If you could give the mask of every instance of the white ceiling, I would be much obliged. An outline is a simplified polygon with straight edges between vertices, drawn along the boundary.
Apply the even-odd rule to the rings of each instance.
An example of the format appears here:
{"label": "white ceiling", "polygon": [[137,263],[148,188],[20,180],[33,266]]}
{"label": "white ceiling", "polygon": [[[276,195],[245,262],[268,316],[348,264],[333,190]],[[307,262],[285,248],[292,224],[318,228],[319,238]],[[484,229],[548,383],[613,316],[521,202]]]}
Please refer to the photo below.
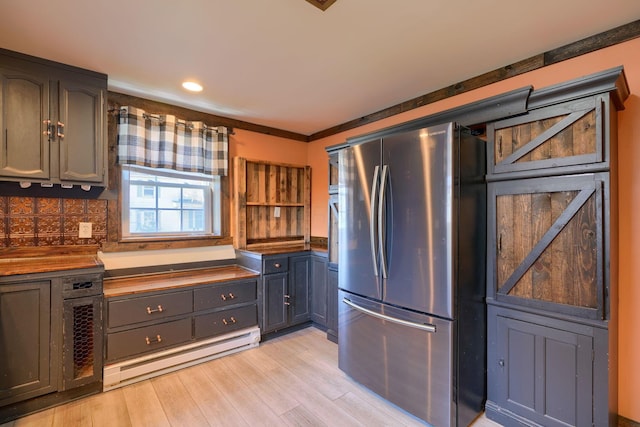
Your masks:
{"label": "white ceiling", "polygon": [[[339,0],[324,12],[303,0],[183,0],[179,1],[123,0],[97,1],[79,0],[0,0],[0,47],[106,73],[110,90],[167,102],[223,116],[309,135],[472,77],[639,19],[640,0],[546,0],[526,1],[501,0]],[[187,77],[201,82],[205,89],[201,94],[187,94],[179,85]]]}

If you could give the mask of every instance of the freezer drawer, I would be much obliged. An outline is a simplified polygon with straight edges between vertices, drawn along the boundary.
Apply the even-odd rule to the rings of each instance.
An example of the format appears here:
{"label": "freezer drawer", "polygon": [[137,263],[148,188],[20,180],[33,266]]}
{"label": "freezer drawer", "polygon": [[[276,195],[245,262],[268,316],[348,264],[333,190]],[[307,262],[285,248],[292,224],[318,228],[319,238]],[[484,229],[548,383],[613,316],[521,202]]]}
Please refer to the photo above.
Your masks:
{"label": "freezer drawer", "polygon": [[[355,380],[391,402],[435,426],[449,426],[455,423],[453,360],[453,340],[454,322],[416,313],[379,303],[340,291],[339,296],[339,367]],[[384,315],[396,319],[396,321],[385,320]]]}

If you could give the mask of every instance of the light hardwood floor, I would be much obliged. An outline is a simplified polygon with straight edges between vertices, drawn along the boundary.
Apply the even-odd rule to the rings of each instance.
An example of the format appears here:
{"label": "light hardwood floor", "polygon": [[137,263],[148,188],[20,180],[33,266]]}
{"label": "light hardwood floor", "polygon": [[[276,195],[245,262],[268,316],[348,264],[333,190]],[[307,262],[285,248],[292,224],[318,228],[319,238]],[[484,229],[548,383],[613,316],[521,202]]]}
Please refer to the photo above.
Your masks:
{"label": "light hardwood floor", "polygon": [[[375,395],[351,380],[337,366],[338,353],[336,345],[326,340],[324,332],[311,327],[261,343],[259,347],[111,391],[93,396],[40,412],[0,426],[4,427],[49,426],[53,427],[98,426],[118,427],[125,426],[327,426],[424,426],[421,421]],[[499,425],[481,416],[472,426],[477,427],[491,427]]]}

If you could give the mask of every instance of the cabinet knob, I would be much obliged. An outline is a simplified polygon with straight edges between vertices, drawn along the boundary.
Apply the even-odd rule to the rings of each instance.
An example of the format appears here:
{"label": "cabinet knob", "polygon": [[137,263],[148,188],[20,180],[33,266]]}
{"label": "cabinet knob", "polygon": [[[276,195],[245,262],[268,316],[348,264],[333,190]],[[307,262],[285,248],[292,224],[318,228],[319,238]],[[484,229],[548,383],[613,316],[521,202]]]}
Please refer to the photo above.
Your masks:
{"label": "cabinet knob", "polygon": [[281,266],[281,264],[279,263],[274,263],[274,267],[276,268],[280,268]]}
{"label": "cabinet knob", "polygon": [[504,359],[499,359],[498,364],[500,367],[504,367],[505,363]]}

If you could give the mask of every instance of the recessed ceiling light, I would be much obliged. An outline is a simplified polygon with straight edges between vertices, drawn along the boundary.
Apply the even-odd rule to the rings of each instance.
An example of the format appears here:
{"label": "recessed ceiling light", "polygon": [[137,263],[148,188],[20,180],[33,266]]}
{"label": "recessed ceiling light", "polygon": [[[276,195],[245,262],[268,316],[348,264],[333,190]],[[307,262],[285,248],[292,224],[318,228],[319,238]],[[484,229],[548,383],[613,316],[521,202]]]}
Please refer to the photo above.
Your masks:
{"label": "recessed ceiling light", "polygon": [[183,88],[190,91],[195,92],[199,92],[203,90],[203,86],[193,81],[186,81],[182,83]]}

